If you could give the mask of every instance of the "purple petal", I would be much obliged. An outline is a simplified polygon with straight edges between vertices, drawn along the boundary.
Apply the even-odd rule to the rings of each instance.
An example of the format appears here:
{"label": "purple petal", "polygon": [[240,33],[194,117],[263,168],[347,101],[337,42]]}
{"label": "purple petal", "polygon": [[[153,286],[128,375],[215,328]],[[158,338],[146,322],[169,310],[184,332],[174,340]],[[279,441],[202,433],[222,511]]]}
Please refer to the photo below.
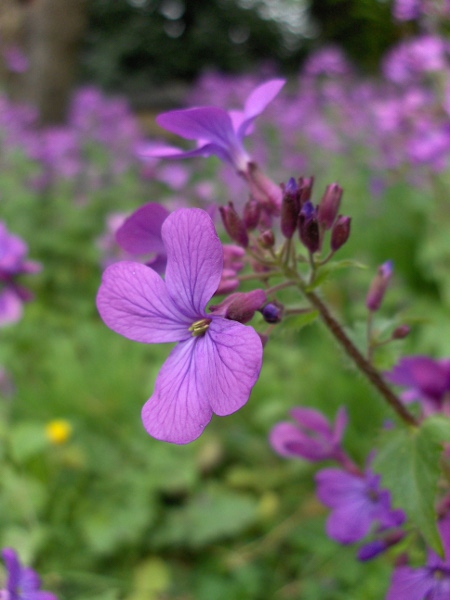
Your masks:
{"label": "purple petal", "polygon": [[205,315],[205,306],[218,288],[222,276],[223,260],[223,248],[212,221],[208,214],[200,209],[193,208],[189,209],[180,209],[172,213],[165,221],[162,228],[162,235],[167,254],[166,283],[168,292],[174,304],[179,307],[181,312],[192,319],[190,325],[196,320]]}
{"label": "purple petal", "polygon": [[0,292],[0,327],[10,324],[15,323],[21,319],[23,312],[23,302],[15,292],[7,288]]}
{"label": "purple petal", "polygon": [[8,574],[8,580],[7,585],[8,591],[15,591],[19,584],[21,576],[22,569],[17,552],[11,548],[6,548],[2,550],[2,556],[5,563]]}
{"label": "purple petal", "polygon": [[41,580],[39,575],[31,568],[25,567],[22,571],[19,584],[24,593],[34,592],[37,591],[41,584]]}
{"label": "purple petal", "polygon": [[387,373],[386,376],[391,382],[397,385],[406,386],[419,389],[424,394],[438,401],[449,388],[450,383],[447,369],[436,361],[426,356],[414,356],[402,359],[391,372]]}
{"label": "purple petal", "polygon": [[233,145],[235,137],[231,119],[225,110],[215,107],[203,107],[199,108],[195,108],[171,111],[162,114],[157,117],[157,123],[162,127],[184,138],[213,143],[223,147],[227,147]]}
{"label": "purple petal", "polygon": [[324,504],[332,508],[336,508],[348,502],[348,499],[355,495],[362,496],[365,492],[367,485],[363,477],[352,475],[338,468],[327,468],[318,472],[315,477],[318,488],[318,497]]}
{"label": "purple petal", "polygon": [[29,592],[23,595],[20,599],[21,600],[58,600],[57,596],[54,594],[50,592],[44,591],[32,591],[34,592]]}
{"label": "purple petal", "polygon": [[137,263],[124,261],[116,263],[108,267],[104,273],[102,283],[97,298],[97,307],[102,318],[108,327],[120,334],[132,340],[148,343],[173,342],[191,338],[189,328],[192,324],[192,320],[182,315],[169,296],[164,282],[159,275],[147,266]]}
{"label": "purple petal", "polygon": [[[426,568],[418,569],[413,569],[409,567],[400,567],[395,570],[393,576],[391,586],[387,595],[386,600],[424,600],[430,592],[434,590],[436,581],[430,571]],[[436,598],[433,594],[432,599]]]}
{"label": "purple petal", "polygon": [[209,143],[211,144],[204,144],[195,149],[187,151],[171,146],[159,146],[155,147],[151,145],[147,147],[143,147],[137,154],[142,158],[166,158],[179,159],[201,157],[208,157],[214,155],[219,156],[222,160],[231,161],[229,154],[225,151],[223,147],[216,144]]}
{"label": "purple petal", "polygon": [[275,451],[282,456],[293,458],[302,458],[312,461],[318,461],[323,460],[329,457],[329,452],[324,452],[323,444],[320,444],[300,431],[296,426],[288,422],[283,422],[276,425],[273,429],[270,435],[270,442]]}
{"label": "purple petal", "polygon": [[237,134],[238,139],[242,140],[247,133],[248,129],[253,123],[256,117],[260,115],[271,101],[275,98],[287,81],[280,79],[274,79],[259,86],[253,91],[247,99],[244,110],[245,118],[240,125]]}
{"label": "purple petal", "polygon": [[213,410],[219,416],[229,415],[241,408],[248,400],[252,389],[258,379],[262,365],[263,348],[260,337],[253,328],[234,321],[213,317],[209,330],[198,347],[202,354],[199,366],[204,374],[201,380],[202,386],[202,392],[206,395]]}
{"label": "purple petal", "polygon": [[116,233],[116,238],[117,242],[124,250],[133,254],[146,254],[152,252],[166,254],[161,235],[161,228],[164,221],[170,213],[166,208],[159,204],[155,203],[148,203],[137,210],[129,217],[125,221]]}
{"label": "purple petal", "polygon": [[349,544],[357,542],[366,536],[369,532],[372,524],[372,520],[368,516],[366,509],[366,503],[362,497],[355,496],[353,501],[334,510],[328,518],[326,528],[328,536],[343,544]]}
{"label": "purple petal", "polygon": [[258,378],[262,361],[262,343],[254,330],[241,324],[223,319],[214,319],[205,335],[182,342],[174,349],[163,367],[156,382],[154,394],[143,407],[142,418],[147,432],[155,438],[178,444],[186,444],[198,438],[211,419],[213,412],[220,415],[228,415],[242,407],[248,399],[252,388]]}
{"label": "purple petal", "polygon": [[212,411],[207,398],[200,393],[202,373],[198,362],[199,358],[197,347],[202,338],[191,338],[179,344],[172,352],[160,371],[157,379],[154,393],[144,406],[142,412],[142,418],[144,426],[148,433],[157,439],[178,444],[186,444],[198,438],[212,418]]}
{"label": "purple petal", "polygon": [[332,429],[328,420],[320,411],[314,409],[301,407],[296,407],[290,411],[292,416],[298,423],[302,427],[320,433],[324,436],[330,438],[332,437]]}

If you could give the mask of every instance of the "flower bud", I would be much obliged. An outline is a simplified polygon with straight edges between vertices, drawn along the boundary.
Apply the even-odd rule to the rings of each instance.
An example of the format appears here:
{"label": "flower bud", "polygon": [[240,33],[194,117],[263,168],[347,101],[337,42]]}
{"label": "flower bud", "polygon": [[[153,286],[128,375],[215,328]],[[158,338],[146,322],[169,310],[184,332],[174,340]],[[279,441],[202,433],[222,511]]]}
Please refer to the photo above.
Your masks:
{"label": "flower bud", "polygon": [[269,303],[263,307],[260,311],[263,317],[266,322],[271,324],[278,323],[282,320],[283,312],[283,308],[274,303]]}
{"label": "flower bud", "polygon": [[314,182],[314,176],[309,177],[301,177],[298,179],[300,207],[302,207],[306,202],[310,200],[312,194],[312,190]]}
{"label": "flower bud", "polygon": [[320,226],[327,230],[331,229],[336,219],[340,207],[343,190],[336,182],[327,186],[326,190],[319,205],[318,212],[318,218]]}
{"label": "flower bud", "polygon": [[302,208],[299,215],[299,232],[301,240],[308,250],[312,253],[316,252],[320,247],[320,235],[316,209],[310,201],[307,201]]}
{"label": "flower bud", "polygon": [[393,274],[393,261],[388,261],[380,266],[377,273],[370,287],[366,300],[366,305],[369,310],[373,312],[378,311],[380,308],[386,291]]}
{"label": "flower bud", "polygon": [[243,218],[245,226],[247,230],[252,230],[256,228],[259,222],[260,217],[261,213],[261,206],[259,202],[252,198],[250,198],[247,202],[244,207]]}
{"label": "flower bud", "polygon": [[407,337],[410,333],[411,329],[408,325],[404,324],[397,327],[392,334],[392,339],[403,339]]}
{"label": "flower bud", "polygon": [[289,239],[292,237],[297,227],[300,206],[299,195],[300,189],[294,179],[290,178],[288,185],[284,186],[281,210],[281,229],[284,236]]}
{"label": "flower bud", "polygon": [[234,320],[245,324],[252,319],[256,311],[260,309],[267,301],[267,297],[265,291],[261,289],[257,289],[247,293],[238,292],[231,295],[218,305],[210,306],[209,310],[215,314],[230,320]]}
{"label": "flower bud", "polygon": [[350,235],[351,223],[351,218],[343,215],[339,215],[332,229],[331,240],[331,247],[333,252],[335,252],[341,248],[347,241]]}
{"label": "flower bud", "polygon": [[245,224],[236,211],[232,202],[231,201],[227,207],[219,207],[220,212],[225,229],[232,240],[244,247],[248,247],[249,240]]}
{"label": "flower bud", "polygon": [[274,246],[275,242],[275,237],[273,231],[270,229],[266,229],[268,230],[263,231],[258,238],[258,241],[263,248],[270,248]]}

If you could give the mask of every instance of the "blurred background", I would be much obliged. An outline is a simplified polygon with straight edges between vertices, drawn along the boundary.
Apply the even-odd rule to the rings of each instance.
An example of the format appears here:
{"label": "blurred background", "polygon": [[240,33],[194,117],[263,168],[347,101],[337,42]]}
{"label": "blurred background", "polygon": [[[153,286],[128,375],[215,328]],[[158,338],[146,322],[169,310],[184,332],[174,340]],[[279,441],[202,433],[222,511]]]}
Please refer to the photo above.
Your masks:
{"label": "blurred background", "polygon": [[[337,180],[344,188],[343,213],[352,216],[352,236],[340,255],[366,263],[368,269],[338,271],[323,291],[355,341],[363,346],[366,328],[365,293],[378,265],[392,258],[396,275],[376,326],[384,336],[404,322],[413,328],[409,338],[384,347],[376,357],[380,369],[391,368],[400,354],[427,353],[440,358],[450,353],[449,157],[450,149],[449,21],[444,2],[424,0],[424,11],[405,16],[405,2],[360,0],[0,0],[0,547],[15,547],[24,561],[37,567],[46,586],[64,600],[380,600],[388,588],[395,552],[366,564],[356,561],[357,547],[343,547],[325,537],[326,510],[314,496],[314,465],[278,457],[267,442],[270,431],[296,405],[315,406],[333,420],[340,405],[349,409],[350,423],[345,440],[349,453],[364,466],[383,423],[394,416],[350,366],[318,324],[282,323],[266,348],[262,376],[245,408],[226,418],[214,418],[201,439],[181,448],[153,440],[143,430],[140,413],[170,348],[136,344],[107,330],[96,312],[95,299],[104,266],[127,256],[115,243],[114,233],[129,213],[147,202],[163,202],[170,208],[245,201],[248,193],[239,177],[215,158],[173,162],[140,157],[142,145],[166,137],[154,122],[158,112],[176,107],[213,104],[228,109],[242,107],[252,88],[273,77],[285,76],[287,85],[258,120],[246,147],[277,183],[293,177],[316,175],[314,201],[319,202],[327,184]],[[17,311],[7,310],[5,291],[13,292]],[[6,271],[8,251],[14,256],[15,272]]]}

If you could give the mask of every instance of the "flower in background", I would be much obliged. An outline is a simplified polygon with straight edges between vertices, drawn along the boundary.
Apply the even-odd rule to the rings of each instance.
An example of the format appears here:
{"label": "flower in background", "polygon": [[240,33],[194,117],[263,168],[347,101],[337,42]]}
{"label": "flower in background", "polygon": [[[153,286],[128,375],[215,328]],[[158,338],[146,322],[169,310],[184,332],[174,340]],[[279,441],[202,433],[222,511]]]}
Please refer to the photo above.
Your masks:
{"label": "flower in background", "polygon": [[29,567],[25,567],[21,564],[16,551],[10,548],[4,548],[2,554],[8,574],[8,578],[6,584],[6,589],[0,590],[1,600],[58,600],[55,594],[41,590],[41,580],[38,574],[34,570]]}
{"label": "flower in background", "polygon": [[285,457],[294,458],[303,458],[312,462],[331,459],[340,460],[344,453],[341,445],[344,432],[349,418],[344,407],[339,410],[334,427],[330,423],[326,417],[319,411],[310,408],[296,407],[290,413],[297,423],[284,422],[278,423],[273,429],[270,435],[270,442],[276,452]]}
{"label": "flower in background", "polygon": [[3,54],[4,60],[7,67],[11,72],[20,74],[26,72],[29,68],[29,62],[28,58],[19,46],[13,45],[4,49]]}
{"label": "flower in background", "polygon": [[62,419],[56,419],[47,423],[45,429],[46,435],[50,442],[55,445],[61,445],[66,443],[70,438],[72,434],[72,426],[68,420]]}
{"label": "flower in background", "polygon": [[316,480],[318,487],[318,496],[321,501],[332,510],[327,522],[327,534],[333,539],[343,544],[349,544],[359,541],[369,534],[375,525],[378,532],[401,526],[406,518],[403,510],[393,510],[391,506],[391,496],[389,490],[382,490],[380,486],[381,476],[373,473],[369,470],[363,474],[354,474],[338,468],[326,468],[316,473]]}
{"label": "flower in background", "polygon": [[450,415],[450,406],[448,401],[450,389],[450,359],[435,360],[426,356],[418,355],[404,358],[389,372],[385,373],[386,378],[395,385],[408,387],[401,397],[406,402],[421,401],[425,417],[438,411]]}
{"label": "flower in background", "polygon": [[152,268],[133,262],[121,262],[112,265],[105,271],[97,299],[98,310],[105,323],[116,332],[132,340],[147,343],[178,342],[158,375],[153,396],[146,403],[141,413],[147,433],[158,439],[179,444],[189,443],[199,437],[215,413],[221,416],[229,415],[242,407],[247,401],[260,373],[263,349],[260,338],[254,329],[239,322],[206,312],[206,305],[218,288],[223,273],[223,249],[211,219],[205,211],[193,208],[176,210],[162,224],[162,238],[167,257],[166,277],[164,282]]}
{"label": "flower in background", "polygon": [[394,18],[399,21],[405,21],[412,20],[416,19],[421,16],[423,9],[423,0],[394,0],[393,12]]}
{"label": "flower in background", "polygon": [[0,221],[0,327],[7,324],[17,322],[22,317],[23,309],[23,303],[32,299],[32,294],[25,288],[17,283],[17,277],[23,274],[40,272],[41,266],[37,262],[26,260],[28,250],[27,246],[23,240],[17,236],[10,233],[7,228],[4,222]]}
{"label": "flower in background", "polygon": [[438,523],[445,551],[445,557],[444,559],[429,549],[427,565],[421,568],[415,569],[407,565],[397,567],[394,572],[390,589],[385,600],[445,600],[450,598],[450,513]]}

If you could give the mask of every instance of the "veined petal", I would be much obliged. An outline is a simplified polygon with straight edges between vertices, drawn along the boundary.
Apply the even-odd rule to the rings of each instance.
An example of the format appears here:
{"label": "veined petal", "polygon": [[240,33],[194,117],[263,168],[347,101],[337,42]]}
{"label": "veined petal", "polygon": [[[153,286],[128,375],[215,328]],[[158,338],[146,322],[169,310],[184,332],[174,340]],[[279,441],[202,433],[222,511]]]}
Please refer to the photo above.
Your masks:
{"label": "veined petal", "polygon": [[207,333],[200,341],[196,349],[197,355],[197,367],[201,376],[200,380],[202,393],[207,397],[213,412],[220,416],[229,415],[241,408],[248,401],[252,389],[259,377],[262,365],[263,349],[260,337],[252,327],[237,322],[214,316]]}
{"label": "veined petal", "polygon": [[162,114],[157,117],[157,123],[164,128],[187,139],[199,140],[216,144],[223,147],[227,147],[234,144],[235,135],[232,124],[231,118],[225,110],[215,107],[199,107],[188,109],[170,111]]}
{"label": "veined petal", "polygon": [[391,587],[387,595],[386,600],[423,600],[434,589],[436,582],[431,572],[427,568],[413,569],[406,566],[395,569],[393,576]]}
{"label": "veined petal", "polygon": [[157,203],[149,203],[136,210],[133,214],[129,216],[117,231],[116,236],[117,243],[125,250],[133,254],[144,254],[152,252],[161,253],[165,253],[165,249],[163,243],[161,235],[161,228],[164,221],[170,213],[165,207]]}
{"label": "veined petal", "polygon": [[220,145],[211,143],[207,143],[195,149],[187,151],[176,147],[160,145],[156,147],[152,145],[143,148],[137,153],[142,159],[149,158],[166,158],[179,159],[199,157],[208,157],[213,155],[217,155],[221,159],[232,163],[232,159],[229,153]]}
{"label": "veined petal", "polygon": [[207,398],[200,391],[200,381],[202,374],[197,367],[197,356],[196,349],[198,344],[203,338],[192,338],[176,346],[163,366],[157,378],[154,395],[145,403],[142,412],[142,418],[145,428],[149,434],[157,439],[178,444],[185,444],[193,441],[199,437],[212,418],[212,411]]}
{"label": "veined petal", "polygon": [[162,228],[162,235],[167,254],[166,283],[168,292],[174,304],[179,307],[181,312],[192,319],[191,324],[195,320],[205,315],[205,309],[206,305],[218,288],[221,279],[223,266],[223,248],[212,221],[208,214],[203,210],[195,208],[189,209],[180,209],[172,213],[165,221]]}
{"label": "veined petal", "polygon": [[109,266],[104,273],[102,283],[97,298],[97,307],[102,318],[108,327],[120,334],[135,341],[147,343],[173,342],[188,339],[192,334],[188,331],[193,322],[181,314],[170,298],[164,282],[159,275],[150,268],[138,263],[123,261]]}
{"label": "veined petal", "polygon": [[237,133],[237,137],[240,141],[248,134],[248,130],[253,123],[256,117],[260,115],[271,101],[275,98],[286,82],[284,79],[273,79],[255,88],[246,101],[244,111],[245,117],[240,124]]}

